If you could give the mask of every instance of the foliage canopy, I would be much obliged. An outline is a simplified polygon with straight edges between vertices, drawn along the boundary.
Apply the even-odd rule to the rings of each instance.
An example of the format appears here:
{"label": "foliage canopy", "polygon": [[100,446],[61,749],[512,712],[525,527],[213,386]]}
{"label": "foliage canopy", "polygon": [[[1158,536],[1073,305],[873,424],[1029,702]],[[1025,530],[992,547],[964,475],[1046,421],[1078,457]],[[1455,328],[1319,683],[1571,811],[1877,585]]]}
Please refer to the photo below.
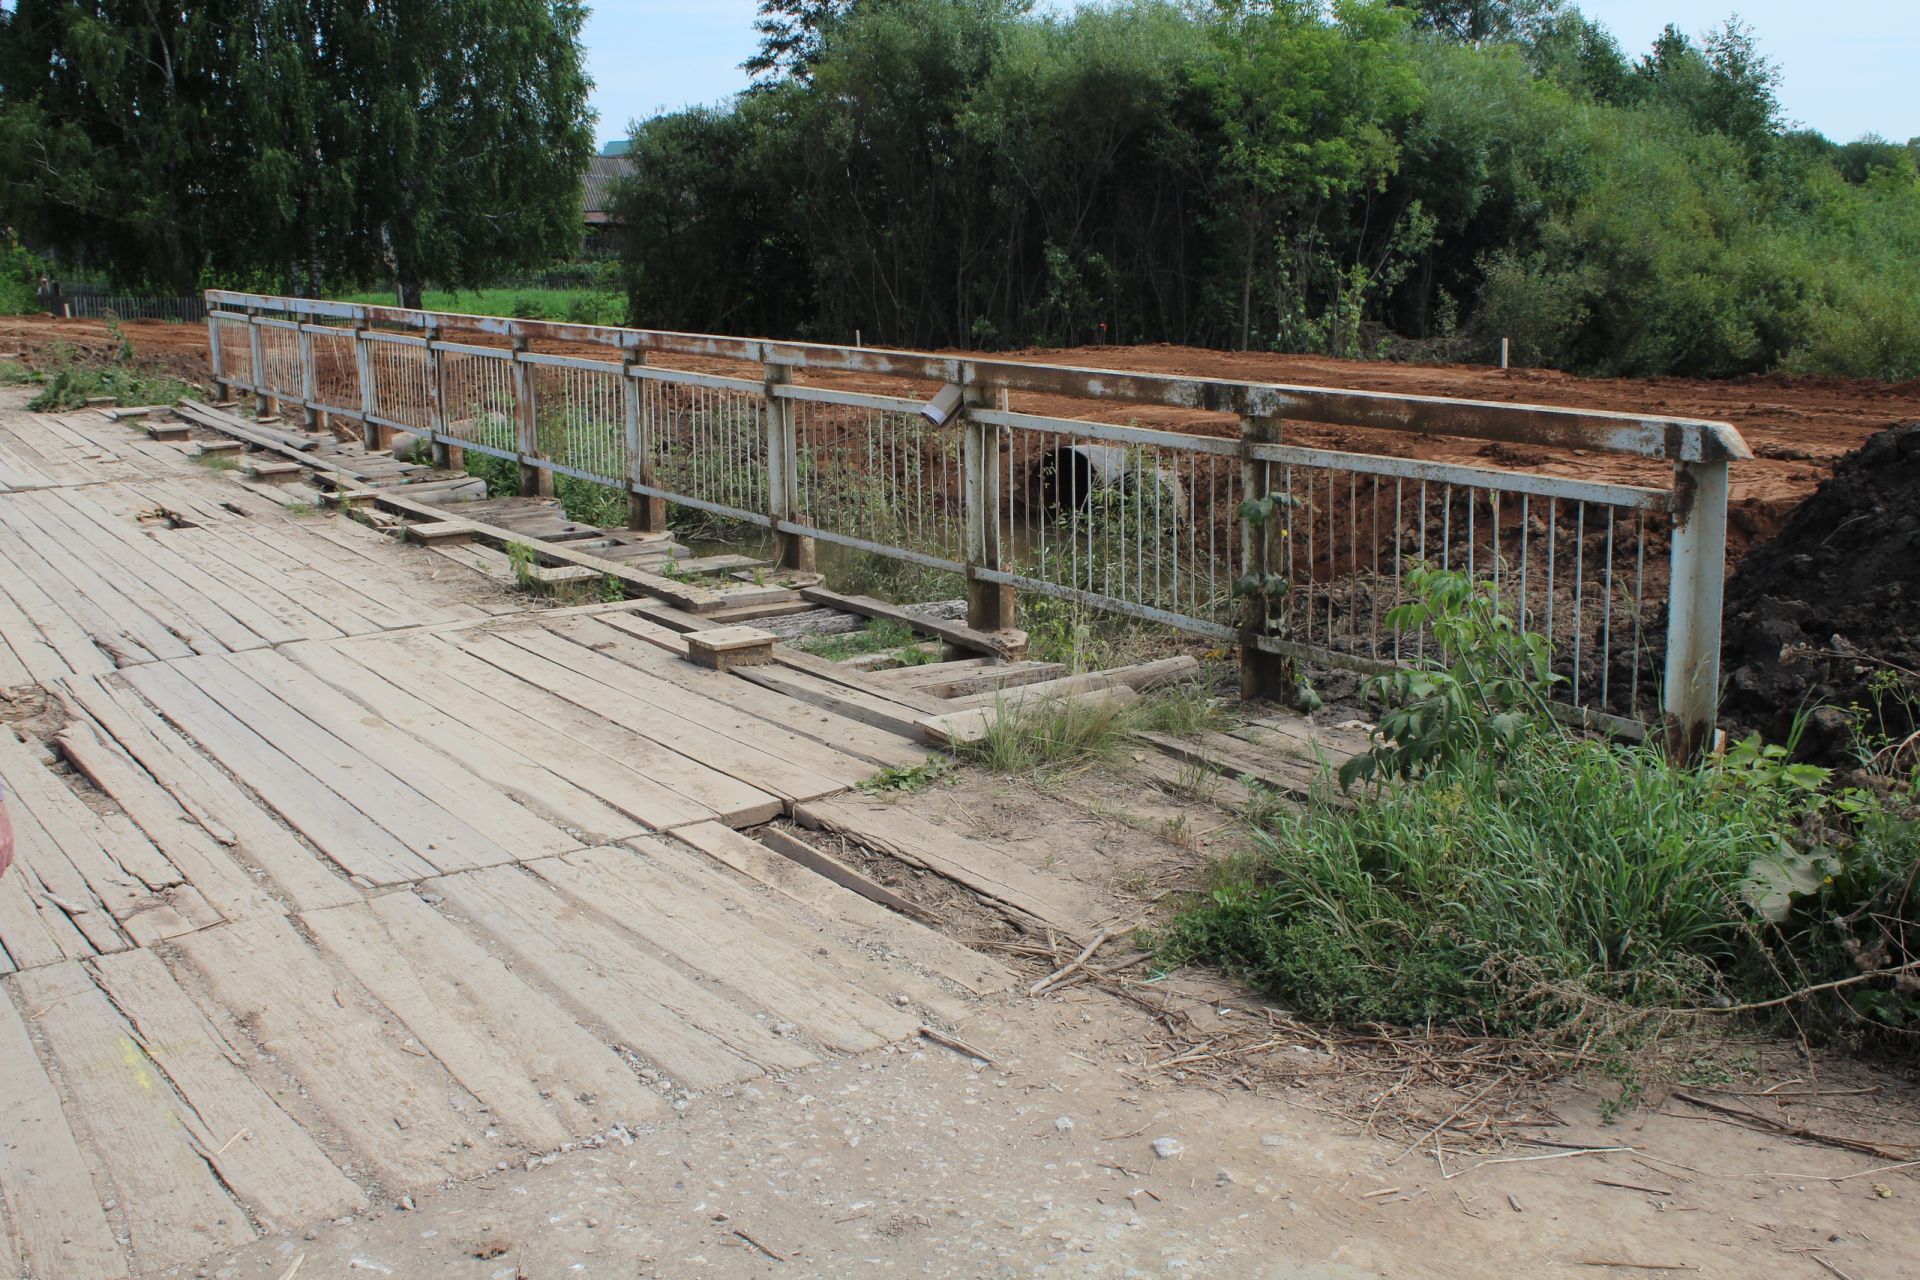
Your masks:
{"label": "foliage canopy", "polygon": [[1595,373],[1728,375],[1781,367],[1896,379],[1920,377],[1920,146],[1869,138],[1840,147],[1783,121],[1774,69],[1738,21],[1696,39],[1670,27],[1641,58],[1630,58],[1604,28],[1557,0],[1127,0],[1063,12],[1015,0],[765,0],[755,88],[728,106],[673,113],[639,124],[631,147],[638,173],[621,197],[631,235],[625,265],[634,323],[936,346],[1169,342],[1331,353],[1484,357],[1506,335],[1523,361]]}
{"label": "foliage canopy", "polygon": [[457,286],[482,283],[501,270],[544,263],[575,249],[582,229],[580,177],[593,148],[579,36],[586,9],[575,0],[204,0],[163,5],[139,0],[22,0],[0,11],[0,218],[30,242],[131,284],[161,283],[181,294],[210,279],[263,283],[308,292],[385,277],[414,297],[427,277]]}

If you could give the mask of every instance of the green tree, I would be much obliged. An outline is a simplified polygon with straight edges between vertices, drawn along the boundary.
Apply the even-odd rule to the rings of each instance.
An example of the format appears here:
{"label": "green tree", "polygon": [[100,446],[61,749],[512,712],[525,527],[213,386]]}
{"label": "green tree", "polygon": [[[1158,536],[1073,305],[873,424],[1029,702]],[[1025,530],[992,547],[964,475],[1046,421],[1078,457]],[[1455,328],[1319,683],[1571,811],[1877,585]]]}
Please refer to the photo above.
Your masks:
{"label": "green tree", "polygon": [[182,293],[209,277],[318,289],[326,281],[391,275],[411,300],[427,277],[471,285],[506,267],[539,265],[571,250],[581,233],[579,178],[591,153],[591,120],[578,38],[584,10],[576,0],[176,0],[22,0],[0,16],[0,217],[17,226],[29,242],[105,269],[128,283],[161,282]]}
{"label": "green tree", "polygon": [[[1223,145],[1214,183],[1217,216],[1229,233],[1221,252],[1233,265],[1237,289],[1237,347],[1252,346],[1256,279],[1289,266],[1275,256],[1275,233],[1288,228],[1297,281],[1301,258],[1315,251],[1320,209],[1368,185],[1381,183],[1398,163],[1398,146],[1388,126],[1420,101],[1421,88],[1400,41],[1405,16],[1381,4],[1338,0],[1332,23],[1320,20],[1317,5],[1301,0],[1280,0],[1270,5],[1221,0],[1221,17],[1213,28],[1214,55],[1197,73],[1222,134]],[[1289,292],[1288,281],[1275,279],[1278,294]]]}
{"label": "green tree", "polygon": [[762,41],[758,49],[741,67],[762,82],[784,79],[806,80],[822,52],[827,29],[851,10],[855,0],[761,0],[753,26]]}

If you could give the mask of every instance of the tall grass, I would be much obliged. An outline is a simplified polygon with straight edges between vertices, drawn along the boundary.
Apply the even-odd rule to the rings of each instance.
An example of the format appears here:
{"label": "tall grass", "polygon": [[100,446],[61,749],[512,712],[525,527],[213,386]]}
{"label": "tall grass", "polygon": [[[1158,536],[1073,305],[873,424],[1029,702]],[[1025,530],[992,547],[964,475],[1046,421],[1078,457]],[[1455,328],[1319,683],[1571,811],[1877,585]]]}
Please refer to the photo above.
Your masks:
{"label": "tall grass", "polygon": [[1611,1016],[1624,1010],[1710,1007],[1776,1000],[1836,980],[1847,994],[1798,1005],[1803,1024],[1839,1029],[1920,1025],[1920,987],[1909,968],[1920,945],[1920,910],[1910,901],[1920,862],[1920,777],[1838,789],[1827,770],[1792,763],[1788,749],[1751,740],[1700,764],[1673,763],[1658,749],[1575,735],[1532,707],[1546,683],[1490,700],[1459,687],[1462,673],[1498,667],[1524,683],[1527,664],[1509,665],[1500,655],[1533,657],[1544,641],[1517,632],[1455,574],[1409,578],[1424,594],[1420,614],[1446,634],[1456,662],[1376,682],[1372,691],[1400,700],[1382,719],[1394,735],[1363,758],[1374,787],[1356,803],[1336,805],[1332,786],[1302,807],[1265,807],[1249,848],[1218,866],[1211,891],[1193,901],[1159,939],[1163,963],[1214,963],[1311,1017],[1344,1022],[1441,1022],[1501,1033],[1632,1025]]}

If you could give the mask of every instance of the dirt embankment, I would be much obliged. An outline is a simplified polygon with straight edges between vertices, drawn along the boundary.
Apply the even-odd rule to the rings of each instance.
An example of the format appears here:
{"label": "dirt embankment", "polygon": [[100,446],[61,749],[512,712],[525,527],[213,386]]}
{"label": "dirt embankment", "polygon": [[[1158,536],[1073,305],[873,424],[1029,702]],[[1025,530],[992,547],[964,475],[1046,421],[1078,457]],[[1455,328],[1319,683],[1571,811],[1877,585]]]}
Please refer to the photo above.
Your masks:
{"label": "dirt embankment", "polygon": [[[1772,535],[1844,457],[1877,432],[1915,417],[1920,405],[1920,385],[1768,375],[1725,381],[1685,379],[1587,379],[1552,371],[1381,363],[1265,353],[1236,353],[1161,345],[1029,350],[1003,358],[1167,374],[1330,386],[1375,391],[1703,418],[1731,423],[1744,435],[1756,458],[1733,468],[1730,536],[1734,556]],[[1585,451],[1302,425],[1288,429],[1288,439],[1305,444],[1659,486],[1670,482],[1664,464]],[[204,327],[130,321],[123,327],[139,352],[184,377],[202,381],[208,376]],[[20,317],[0,320],[0,349],[44,353],[55,341],[105,353],[110,343],[103,322]],[[1234,423],[1223,415],[1150,406],[1106,407],[1102,417],[1118,416],[1149,426],[1207,434],[1230,432]],[[1089,417],[1090,403],[1070,397],[1015,396],[1018,410]],[[901,384],[858,374],[802,374],[802,382],[899,393]],[[673,360],[689,368],[726,368],[724,361]],[[604,349],[583,345],[576,354],[604,354]]]}
{"label": "dirt embankment", "polygon": [[1822,706],[1809,723],[1805,751],[1812,758],[1840,762],[1847,744],[1846,725],[1835,711],[1858,707],[1873,731],[1899,740],[1917,727],[1913,699],[1920,696],[1920,421],[1875,434],[1859,451],[1844,459],[1813,496],[1797,509],[1776,538],[1752,550],[1727,585],[1723,666],[1730,678],[1723,709],[1730,720],[1782,739],[1802,707]]}

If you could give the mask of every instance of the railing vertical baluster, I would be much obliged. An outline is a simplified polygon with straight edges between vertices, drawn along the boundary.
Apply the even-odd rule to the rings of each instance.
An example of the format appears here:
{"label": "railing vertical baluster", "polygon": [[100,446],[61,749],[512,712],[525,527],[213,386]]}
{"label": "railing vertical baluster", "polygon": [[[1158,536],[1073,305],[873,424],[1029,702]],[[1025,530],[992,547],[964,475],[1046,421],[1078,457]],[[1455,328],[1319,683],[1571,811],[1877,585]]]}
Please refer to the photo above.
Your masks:
{"label": "railing vertical baluster", "polygon": [[208,330],[210,362],[214,397],[215,401],[224,401],[230,398],[230,392],[225,373],[225,364],[220,333],[220,322],[209,308],[206,320]]}

